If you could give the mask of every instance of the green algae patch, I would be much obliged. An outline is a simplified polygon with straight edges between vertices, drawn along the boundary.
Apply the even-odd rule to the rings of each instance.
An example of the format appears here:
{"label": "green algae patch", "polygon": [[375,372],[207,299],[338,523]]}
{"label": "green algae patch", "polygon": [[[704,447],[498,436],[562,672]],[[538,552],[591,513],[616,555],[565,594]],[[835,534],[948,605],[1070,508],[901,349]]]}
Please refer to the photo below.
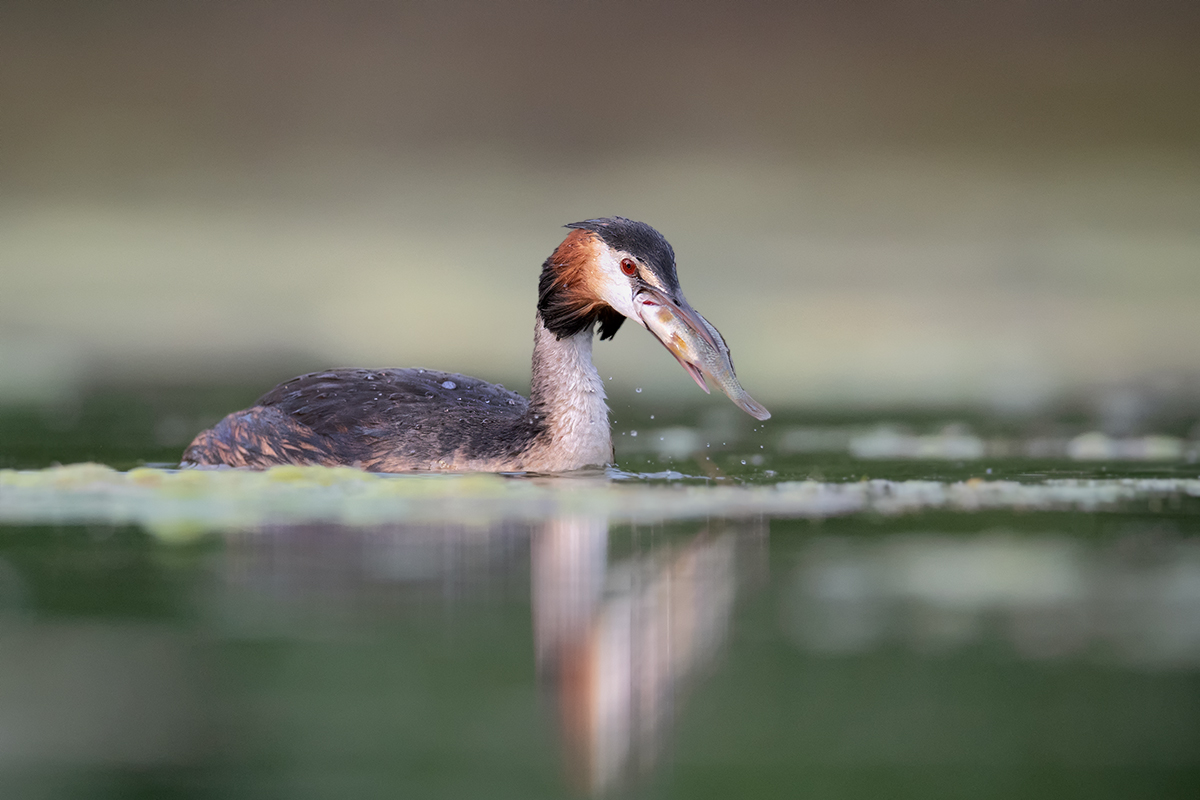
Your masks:
{"label": "green algae patch", "polygon": [[124,473],[101,464],[84,463],[27,471],[0,470],[0,522],[138,524],[165,540],[181,542],[209,532],[246,530],[265,525],[319,522],[352,525],[443,522],[471,525],[507,520],[535,521],[567,517],[604,518],[613,521],[649,522],[710,517],[770,516],[820,518],[867,512],[892,515],[939,509],[969,512],[994,509],[1099,511],[1139,504],[1179,506],[1200,499],[1200,479],[1045,480],[1039,483],[973,480],[958,482],[869,480],[843,483],[812,481],[783,482],[772,485],[727,485],[665,484],[643,480],[612,480],[610,476],[519,477],[488,474],[378,474],[346,467],[282,466],[263,471],[235,470],[168,470],[140,467]]}
{"label": "green algae patch", "polygon": [[83,463],[29,471],[0,470],[0,522],[71,522],[138,523],[167,540],[189,539],[210,531],[243,529],[264,524],[316,521],[356,524],[433,520],[484,521],[499,518],[537,518],[565,507],[553,498],[570,494],[516,479],[488,474],[454,475],[384,475],[347,467],[281,466],[262,471],[236,470],[169,470],[141,467],[122,472],[101,464]]}

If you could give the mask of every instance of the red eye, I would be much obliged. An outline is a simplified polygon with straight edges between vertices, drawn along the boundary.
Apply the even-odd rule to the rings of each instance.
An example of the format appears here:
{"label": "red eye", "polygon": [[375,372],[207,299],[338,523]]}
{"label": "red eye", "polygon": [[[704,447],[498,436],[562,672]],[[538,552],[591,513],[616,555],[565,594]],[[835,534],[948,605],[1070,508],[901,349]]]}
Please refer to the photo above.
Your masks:
{"label": "red eye", "polygon": [[626,258],[621,260],[621,269],[624,274],[628,276],[632,276],[636,274],[636,267],[635,263],[632,259]]}

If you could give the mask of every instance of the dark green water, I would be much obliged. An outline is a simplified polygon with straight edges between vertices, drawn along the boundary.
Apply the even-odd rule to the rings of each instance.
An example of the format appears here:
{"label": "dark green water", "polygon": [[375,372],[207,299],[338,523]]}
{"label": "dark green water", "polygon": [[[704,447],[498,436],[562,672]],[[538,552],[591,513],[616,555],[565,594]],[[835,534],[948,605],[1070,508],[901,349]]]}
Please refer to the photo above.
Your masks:
{"label": "dark green water", "polygon": [[[43,798],[562,797],[566,796],[874,798],[878,797],[1189,798],[1200,796],[1200,498],[1172,490],[1095,511],[1004,508],[970,512],[931,507],[896,516],[868,512],[804,519],[748,515],[631,524],[594,516],[404,522],[358,527],[325,523],[266,524],[169,544],[135,526],[0,523],[0,796]],[[616,408],[619,462],[628,473],[681,472],[685,483],[723,485],[814,478],[826,481],[1012,479],[1032,484],[1055,477],[1197,477],[1200,469],[1185,458],[1150,462],[1021,456],[879,460],[833,450],[800,452],[786,431],[879,422],[781,416],[761,430],[698,410],[651,422],[649,409]],[[0,416],[0,466],[27,469],[91,459],[122,468],[173,461],[197,421],[246,400],[231,391],[188,400],[169,392],[99,393],[70,408],[11,410]],[[675,428],[692,430],[705,451],[676,455],[631,441]],[[1030,437],[1015,422],[967,419],[981,439]],[[950,419],[898,419],[914,435],[941,430]],[[1069,438],[1087,427],[1039,421]],[[672,483],[633,476],[620,482]]]}

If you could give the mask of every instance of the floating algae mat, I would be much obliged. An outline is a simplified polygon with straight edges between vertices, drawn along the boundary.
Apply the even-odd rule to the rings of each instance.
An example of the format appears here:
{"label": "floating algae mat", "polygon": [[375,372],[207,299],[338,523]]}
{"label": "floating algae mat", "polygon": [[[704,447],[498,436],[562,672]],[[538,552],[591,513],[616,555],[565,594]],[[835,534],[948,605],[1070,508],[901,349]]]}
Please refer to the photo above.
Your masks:
{"label": "floating algae mat", "polygon": [[642,481],[624,472],[555,478],[489,475],[384,475],[347,468],[281,466],[264,471],[135,469],[124,473],[98,464],[79,464],[40,470],[0,472],[0,521],[11,523],[52,522],[138,524],[167,537],[178,533],[239,528],[270,523],[319,521],[353,525],[411,522],[533,521],[580,515],[600,517],[613,522],[656,522],[712,517],[742,518],[756,516],[819,518],[866,512],[892,515],[927,510],[1090,510],[1119,508],[1136,502],[1169,503],[1178,508],[1185,498],[1200,498],[1200,478],[1057,479],[1034,483],[972,479],[960,482],[871,480],[852,482],[787,481],[766,485],[707,485],[675,480]]}
{"label": "floating algae mat", "polygon": [[[1101,439],[1081,427],[1041,438],[987,428],[798,424],[781,417],[768,432],[732,429],[718,418],[653,420],[647,411],[639,424],[617,429],[618,469],[567,476],[371,474],[348,468],[281,467],[261,472],[136,467],[138,457],[177,457],[168,424],[160,450],[119,437],[70,447],[62,432],[28,433],[0,473],[0,797],[377,798],[738,797],[1194,798],[1200,796],[1200,478],[1194,433]],[[46,467],[65,453],[115,463]]]}

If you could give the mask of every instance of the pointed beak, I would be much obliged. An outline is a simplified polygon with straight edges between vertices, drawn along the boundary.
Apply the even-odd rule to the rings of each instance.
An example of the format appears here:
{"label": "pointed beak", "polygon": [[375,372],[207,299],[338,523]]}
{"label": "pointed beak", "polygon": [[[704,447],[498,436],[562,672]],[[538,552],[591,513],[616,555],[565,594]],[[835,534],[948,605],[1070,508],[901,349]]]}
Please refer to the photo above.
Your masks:
{"label": "pointed beak", "polygon": [[731,361],[728,348],[718,331],[682,298],[676,301],[657,288],[644,286],[634,295],[634,305],[642,323],[667,349],[706,393],[711,392],[705,381],[705,376],[729,396],[732,401],[756,419],[763,420],[770,418],[770,413],[746,393],[737,380]]}

